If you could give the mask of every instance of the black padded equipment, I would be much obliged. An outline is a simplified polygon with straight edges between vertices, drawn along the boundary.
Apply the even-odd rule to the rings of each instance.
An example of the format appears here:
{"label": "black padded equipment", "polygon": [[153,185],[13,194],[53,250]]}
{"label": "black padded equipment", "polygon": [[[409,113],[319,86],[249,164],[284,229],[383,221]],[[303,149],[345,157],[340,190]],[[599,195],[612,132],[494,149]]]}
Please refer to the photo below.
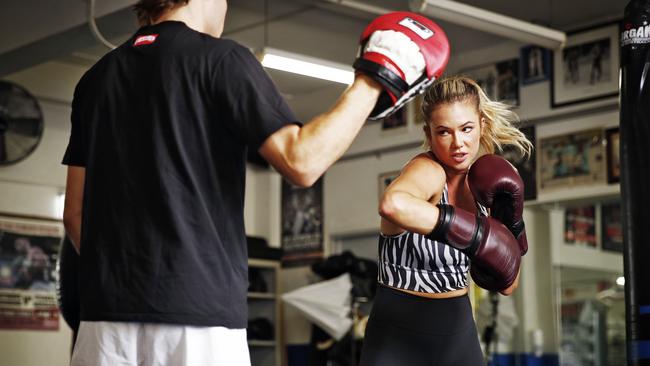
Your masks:
{"label": "black padded equipment", "polygon": [[60,311],[64,319],[70,328],[76,333],[79,327],[80,319],[80,305],[79,282],[79,257],[70,239],[66,236],[61,244],[58,258],[57,269],[59,273],[57,287],[57,298]]}

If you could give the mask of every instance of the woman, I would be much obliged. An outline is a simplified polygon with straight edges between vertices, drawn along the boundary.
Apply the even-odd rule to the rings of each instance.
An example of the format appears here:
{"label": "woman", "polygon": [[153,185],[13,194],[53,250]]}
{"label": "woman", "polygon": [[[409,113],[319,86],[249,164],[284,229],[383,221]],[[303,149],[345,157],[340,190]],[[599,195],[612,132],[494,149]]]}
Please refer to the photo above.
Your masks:
{"label": "woman", "polygon": [[[500,254],[489,254],[486,262],[474,251],[477,235],[483,244],[499,249],[507,244],[516,248],[516,261],[526,251],[517,249],[517,240],[525,235],[504,233],[508,228],[488,217],[487,209],[477,203],[470,189],[468,174],[471,165],[481,155],[491,153],[505,145],[512,145],[523,154],[530,154],[532,145],[514,125],[519,118],[503,104],[490,100],[475,81],[461,76],[452,76],[437,82],[426,92],[422,109],[426,121],[424,129],[428,151],[415,156],[402,170],[400,176],[389,185],[380,201],[381,231],[379,242],[379,286],[365,336],[361,360],[362,366],[405,365],[480,365],[484,363],[468,297],[467,274],[470,264],[478,268]],[[454,213],[472,218],[465,223],[471,226],[477,222],[469,243],[459,243],[462,236],[447,232],[462,229],[462,225],[454,228]],[[497,266],[512,267],[513,275],[506,288],[500,288],[502,294],[510,295],[518,285],[518,262],[500,262]],[[484,244],[497,230],[503,239]],[[493,231],[483,235],[486,226]],[[445,221],[450,214],[453,219]],[[483,219],[476,219],[477,213]]]}

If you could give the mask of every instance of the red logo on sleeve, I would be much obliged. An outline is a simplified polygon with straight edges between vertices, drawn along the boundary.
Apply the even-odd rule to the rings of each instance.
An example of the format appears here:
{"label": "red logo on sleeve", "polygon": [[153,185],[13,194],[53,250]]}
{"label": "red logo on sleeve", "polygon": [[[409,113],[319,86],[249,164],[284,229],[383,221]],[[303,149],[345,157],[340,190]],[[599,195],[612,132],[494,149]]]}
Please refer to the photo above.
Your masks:
{"label": "red logo on sleeve", "polygon": [[137,37],[133,45],[136,46],[145,45],[154,43],[156,39],[158,36],[158,34],[153,34],[149,35],[144,35]]}

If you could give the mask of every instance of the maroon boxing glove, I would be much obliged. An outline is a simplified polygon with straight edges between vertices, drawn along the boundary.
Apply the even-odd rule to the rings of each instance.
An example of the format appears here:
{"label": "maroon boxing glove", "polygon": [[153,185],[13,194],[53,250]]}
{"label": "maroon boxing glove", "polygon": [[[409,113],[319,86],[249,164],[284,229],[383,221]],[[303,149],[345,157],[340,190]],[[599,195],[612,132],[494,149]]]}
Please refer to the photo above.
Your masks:
{"label": "maroon boxing glove", "polygon": [[474,215],[466,211],[447,204],[439,204],[438,207],[440,211],[437,223],[432,232],[426,236],[430,239],[435,240],[451,246],[466,254],[472,262],[472,267],[476,266],[482,269],[483,277],[490,278],[483,283],[490,286],[489,290],[501,291],[511,286],[517,277],[521,260],[520,251],[517,241],[512,234],[504,225],[494,218]]}
{"label": "maroon boxing glove", "polygon": [[528,246],[524,222],[522,217],[524,204],[524,184],[515,167],[502,157],[492,154],[488,154],[481,157],[474,162],[470,168],[468,175],[469,186],[476,200],[483,205],[490,208],[491,216],[503,223],[512,233],[518,242],[522,256],[527,252]]}
{"label": "maroon boxing glove", "polygon": [[498,292],[503,290],[500,279],[497,277],[492,275],[490,269],[486,269],[475,263],[472,263],[470,269],[470,273],[473,280],[476,285],[480,287],[489,291],[494,291]]}

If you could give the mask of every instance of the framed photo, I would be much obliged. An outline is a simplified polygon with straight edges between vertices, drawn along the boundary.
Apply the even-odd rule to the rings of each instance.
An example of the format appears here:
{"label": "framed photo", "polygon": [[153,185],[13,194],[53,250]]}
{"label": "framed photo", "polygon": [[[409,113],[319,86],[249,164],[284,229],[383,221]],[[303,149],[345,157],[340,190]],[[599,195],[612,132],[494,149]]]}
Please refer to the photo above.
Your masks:
{"label": "framed photo", "polygon": [[620,180],[620,131],[618,127],[613,128],[605,130],[606,139],[607,159],[607,180],[610,184],[614,183],[618,183]]}
{"label": "framed photo", "polygon": [[283,179],[281,192],[282,204],[281,223],[282,221],[281,242],[283,251],[282,260],[282,267],[292,267],[308,265],[323,258],[323,178],[321,177],[314,185],[308,188],[302,188],[292,185]]}
{"label": "framed photo", "polygon": [[552,51],[542,47],[533,45],[520,48],[521,72],[521,79],[522,85],[528,85],[539,82],[549,80],[551,69],[551,61]]}
{"label": "framed photo", "polygon": [[0,216],[0,329],[41,330],[59,330],[59,313],[56,294],[57,263],[59,250],[64,234],[62,222],[7,216]]}
{"label": "framed photo", "polygon": [[563,49],[554,51],[553,62],[553,74],[551,92],[552,108],[605,98],[617,95],[618,91],[619,50],[618,23],[611,23],[600,27],[569,33],[566,45]]}
{"label": "framed photo", "polygon": [[610,202],[601,204],[601,225],[602,245],[602,249],[617,252],[623,252],[623,240],[622,217],[621,206],[620,202]]}
{"label": "framed photo", "polygon": [[396,130],[402,127],[406,127],[407,123],[407,117],[406,113],[407,108],[403,107],[394,113],[389,116],[382,119],[382,130],[386,131],[389,130]]}
{"label": "framed photo", "polygon": [[513,106],[518,106],[520,102],[519,99],[519,59],[511,59],[492,64],[484,65],[463,70],[460,73],[472,78],[476,81],[491,99],[503,102]]}
{"label": "framed photo", "polygon": [[[535,146],[533,146],[533,150],[531,156],[527,158],[522,157],[517,150],[509,146],[507,146],[501,153],[502,156],[514,165],[517,169],[524,183],[524,196],[525,200],[534,200],[537,196],[536,171],[536,165]],[[520,129],[523,134],[535,145],[535,126],[528,126]]]}
{"label": "framed photo", "polygon": [[385,190],[392,182],[394,180],[399,176],[400,172],[401,171],[390,171],[392,172],[381,173],[378,178],[378,196],[380,199],[383,194]]}
{"label": "framed photo", "polygon": [[568,135],[555,136],[539,140],[538,165],[539,187],[541,191],[581,185],[605,184],[606,174],[602,129],[595,129],[575,133]]}
{"label": "framed photo", "polygon": [[596,235],[595,212],[595,206],[591,205],[586,206],[574,207],[567,207],[565,211],[565,222],[564,239],[566,244],[579,245],[596,248]]}

